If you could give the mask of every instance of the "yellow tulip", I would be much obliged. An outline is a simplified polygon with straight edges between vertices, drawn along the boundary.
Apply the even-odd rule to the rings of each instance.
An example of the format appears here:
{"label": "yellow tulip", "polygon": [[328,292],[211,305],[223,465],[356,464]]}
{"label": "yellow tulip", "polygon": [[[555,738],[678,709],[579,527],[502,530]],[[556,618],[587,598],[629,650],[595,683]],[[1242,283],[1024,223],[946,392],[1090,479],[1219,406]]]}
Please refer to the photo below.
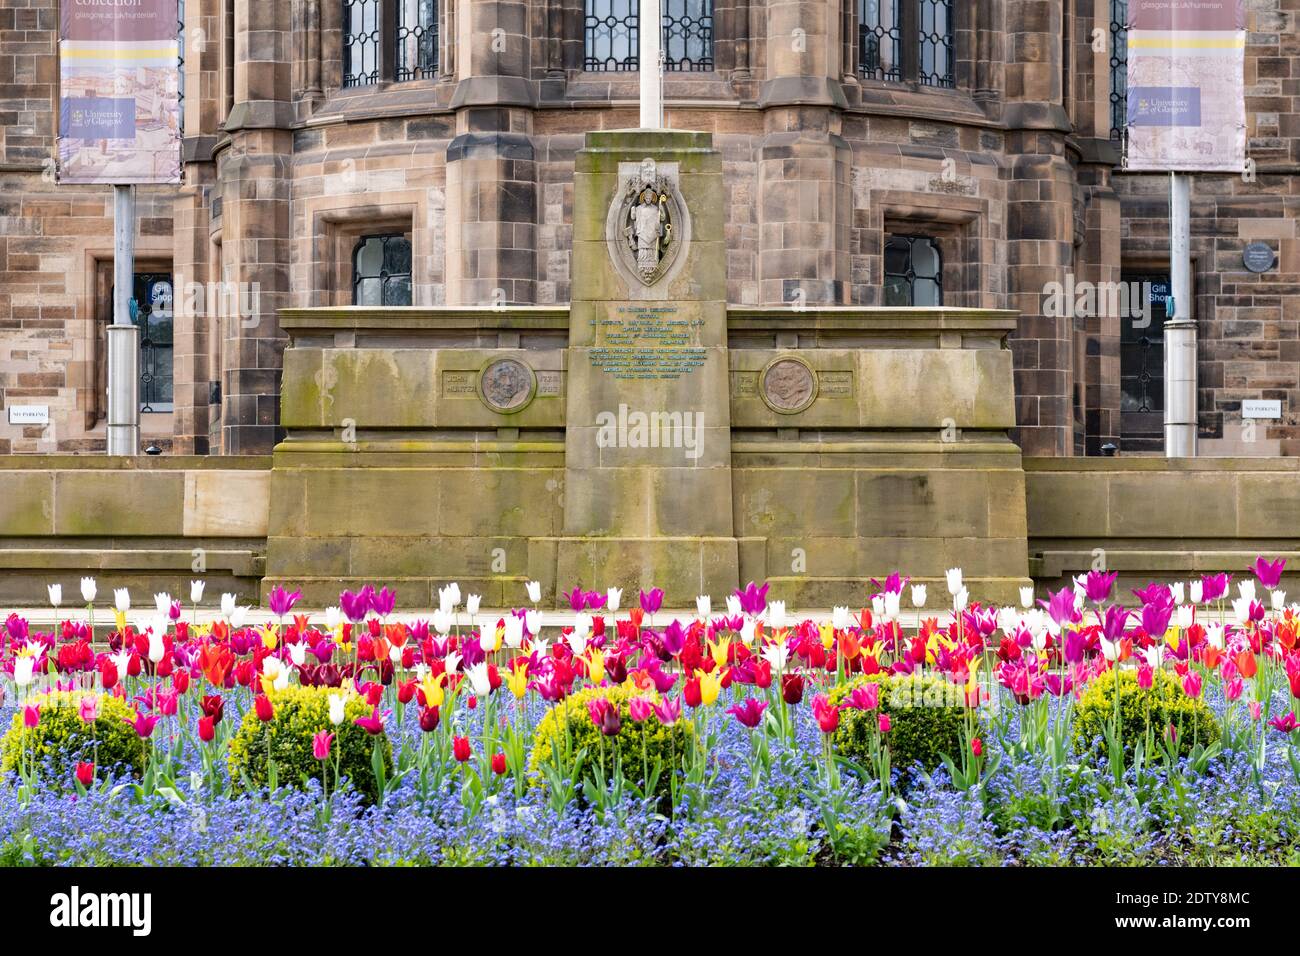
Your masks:
{"label": "yellow tulip", "polygon": [[821,623],[819,627],[821,641],[825,650],[829,651],[834,643],[834,628],[831,622],[827,621]]}
{"label": "yellow tulip", "polygon": [[116,624],[116,628],[119,633],[125,631],[126,627],[126,615],[124,611],[116,610],[114,612]]}
{"label": "yellow tulip", "polygon": [[699,672],[701,702],[705,705],[712,705],[717,699],[721,690],[721,667],[711,673]]}
{"label": "yellow tulip", "polygon": [[264,674],[260,676],[260,682],[263,694],[269,695],[273,689],[275,679]]}
{"label": "yellow tulip", "polygon": [[720,668],[726,665],[728,657],[728,652],[731,641],[731,638],[724,638],[711,646],[711,654],[716,665]]}
{"label": "yellow tulip", "polygon": [[598,649],[593,648],[589,653],[588,662],[588,674],[590,681],[594,684],[599,684],[603,680],[605,675],[604,656],[602,652]]}
{"label": "yellow tulip", "polygon": [[268,650],[274,650],[278,642],[278,637],[275,625],[268,624],[259,629],[264,647]]}
{"label": "yellow tulip", "polygon": [[439,707],[443,704],[445,695],[442,684],[446,674],[429,674],[424,677],[421,686],[425,699],[425,706],[430,707]]}
{"label": "yellow tulip", "polygon": [[528,666],[526,662],[516,667],[516,669],[508,674],[505,681],[508,688],[516,698],[522,700],[526,693],[527,687],[527,674]]}
{"label": "yellow tulip", "polygon": [[492,653],[500,648],[503,637],[503,629],[489,631],[485,629],[480,632],[479,642],[482,649],[485,653]]}

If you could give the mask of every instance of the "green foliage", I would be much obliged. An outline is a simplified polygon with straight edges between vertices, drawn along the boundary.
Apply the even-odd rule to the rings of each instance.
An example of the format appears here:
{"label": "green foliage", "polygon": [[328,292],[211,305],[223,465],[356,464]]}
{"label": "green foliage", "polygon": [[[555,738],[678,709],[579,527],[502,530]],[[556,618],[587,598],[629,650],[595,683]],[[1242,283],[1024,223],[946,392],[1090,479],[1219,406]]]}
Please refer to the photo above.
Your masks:
{"label": "green foliage", "polygon": [[[529,771],[539,775],[545,767],[553,765],[555,751],[569,756],[560,761],[567,766],[585,748],[584,768],[604,766],[605,778],[612,777],[616,760],[620,760],[624,777],[645,791],[647,778],[653,780],[653,792],[662,798],[670,794],[671,773],[695,744],[693,726],[683,718],[667,728],[652,714],[642,723],[633,722],[629,712],[629,701],[634,695],[622,687],[584,688],[551,707],[538,724],[529,758]],[[588,701],[602,697],[619,706],[620,728],[618,735],[605,736],[593,722],[588,707]]]}
{"label": "green foliage", "polygon": [[[1137,743],[1150,737],[1157,749],[1171,724],[1177,730],[1176,751],[1180,756],[1187,756],[1197,744],[1207,747],[1219,740],[1220,730],[1213,714],[1202,698],[1192,698],[1186,695],[1177,677],[1166,671],[1154,671],[1152,687],[1146,689],[1138,688],[1135,670],[1124,670],[1119,673],[1121,735],[1125,752],[1131,755]],[[1088,685],[1076,707],[1073,726],[1073,734],[1076,750],[1085,753],[1097,745],[1101,754],[1105,752],[1105,730],[1114,720],[1116,671],[1112,669],[1098,676]],[[1156,756],[1149,749],[1148,756]]]}
{"label": "green foliage", "polygon": [[833,735],[832,743],[837,753],[864,766],[870,766],[872,741],[877,732],[878,714],[885,713],[891,717],[891,729],[883,738],[890,752],[891,764],[906,773],[918,762],[927,772],[939,766],[944,753],[959,761],[968,709],[962,705],[963,688],[953,685],[938,675],[923,673],[910,675],[880,673],[858,677],[831,690],[829,701],[837,706],[856,688],[873,682],[881,686],[877,711],[866,712],[851,708],[841,709],[839,726]]}
{"label": "green foliage", "polygon": [[[345,708],[345,719],[336,727],[329,722],[329,695],[341,692],[333,688],[292,686],[269,694],[274,712],[271,721],[261,722],[253,708],[249,709],[231,742],[228,760],[232,783],[237,790],[247,785],[260,789],[270,784],[272,764],[276,784],[301,786],[309,779],[325,780],[331,793],[337,788],[336,772],[371,801],[378,798],[379,786],[373,763],[375,747],[379,747],[385,778],[392,774],[392,746],[387,734],[373,736],[354,723],[356,718],[369,716],[373,710],[362,697],[350,693]],[[331,756],[325,763],[316,759],[313,752],[313,738],[320,730],[334,734]]]}
{"label": "green foliage", "polygon": [[[24,727],[23,707],[15,714],[0,746],[0,774],[7,774],[24,767],[36,772],[45,785],[58,789],[73,789],[77,763],[95,762],[97,778],[140,776],[146,767],[146,746],[129,722],[135,717],[132,708],[119,698],[77,690],[48,692],[32,697],[26,704],[41,708],[38,726]],[[99,717],[88,723],[81,718],[80,708],[82,699],[89,696],[97,697]]]}

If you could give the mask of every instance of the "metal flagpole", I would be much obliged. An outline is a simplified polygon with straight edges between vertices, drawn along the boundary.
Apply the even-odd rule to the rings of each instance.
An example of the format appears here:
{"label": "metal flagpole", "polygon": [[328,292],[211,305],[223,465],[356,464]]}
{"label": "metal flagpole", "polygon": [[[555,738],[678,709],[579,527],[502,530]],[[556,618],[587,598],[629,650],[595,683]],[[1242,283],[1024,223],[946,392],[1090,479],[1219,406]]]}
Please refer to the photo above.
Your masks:
{"label": "metal flagpole", "polygon": [[1192,288],[1190,234],[1190,208],[1191,180],[1188,174],[1170,173],[1170,313],[1164,326],[1165,370],[1165,449],[1167,458],[1195,457],[1197,453],[1197,329],[1192,314]]}
{"label": "metal flagpole", "polygon": [[661,0],[640,0],[639,11],[639,26],[640,124],[641,129],[664,129],[662,82],[663,66],[661,52]]}
{"label": "metal flagpole", "polygon": [[139,455],[139,330],[132,322],[130,312],[134,283],[135,196],[133,185],[114,185],[114,286],[113,319],[107,330],[108,349],[107,450],[108,455]]}

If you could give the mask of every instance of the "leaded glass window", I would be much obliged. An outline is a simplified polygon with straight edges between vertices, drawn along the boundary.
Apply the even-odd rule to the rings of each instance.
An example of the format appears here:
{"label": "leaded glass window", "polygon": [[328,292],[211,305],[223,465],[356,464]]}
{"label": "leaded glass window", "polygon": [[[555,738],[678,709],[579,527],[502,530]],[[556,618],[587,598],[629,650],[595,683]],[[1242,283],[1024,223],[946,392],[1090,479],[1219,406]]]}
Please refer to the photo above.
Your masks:
{"label": "leaded glass window", "polygon": [[900,0],[861,0],[859,15],[859,69],[863,76],[884,81],[899,81],[903,78],[901,58],[901,24],[899,14]]}
{"label": "leaded glass window", "polygon": [[438,0],[399,0],[397,24],[397,46],[396,79],[400,81],[435,77],[438,71],[439,47]]}
{"label": "leaded glass window", "polygon": [[408,306],[412,304],[411,266],[412,257],[410,240],[400,234],[365,236],[358,241],[353,253],[353,304],[363,306]]}
{"label": "leaded glass window", "polygon": [[895,307],[934,307],[943,305],[942,284],[942,256],[937,241],[931,237],[894,235],[888,238],[885,249],[885,274],[884,305]]}
{"label": "leaded glass window", "polygon": [[858,0],[858,72],[865,78],[895,82],[908,81],[928,86],[955,88],[955,17],[953,0]]}
{"label": "leaded glass window", "polygon": [[378,84],[380,77],[381,0],[343,0],[343,79],[342,84],[345,88]]}
{"label": "leaded glass window", "polygon": [[[585,0],[584,17],[584,70],[600,72],[639,71],[639,0]],[[663,30],[662,46],[665,70],[674,72],[707,71],[714,69],[713,48],[713,0],[663,0],[661,11]]]}
{"label": "leaded glass window", "polygon": [[1127,32],[1128,0],[1110,0],[1110,34],[1111,44],[1110,69],[1111,87],[1110,91],[1111,123],[1110,137],[1113,141],[1122,142],[1127,121]]}

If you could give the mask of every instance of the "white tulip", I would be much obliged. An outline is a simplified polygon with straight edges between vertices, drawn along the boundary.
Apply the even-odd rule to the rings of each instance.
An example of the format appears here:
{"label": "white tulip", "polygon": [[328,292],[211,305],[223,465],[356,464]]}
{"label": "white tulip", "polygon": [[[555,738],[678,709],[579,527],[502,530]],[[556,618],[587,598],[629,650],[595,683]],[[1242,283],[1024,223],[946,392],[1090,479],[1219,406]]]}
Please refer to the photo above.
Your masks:
{"label": "white tulip", "polygon": [[607,608],[611,614],[619,610],[622,594],[622,588],[612,587],[607,589]]}
{"label": "white tulip", "polygon": [[968,591],[965,587],[961,587],[954,595],[954,611],[959,612],[963,610],[967,607],[969,600],[969,596]]}
{"label": "white tulip", "polygon": [[911,600],[914,607],[919,608],[925,605],[927,597],[927,587],[924,583],[911,586]]}
{"label": "white tulip", "polygon": [[294,665],[300,667],[304,665],[306,656],[307,648],[304,642],[300,641],[288,645],[289,656]]}
{"label": "white tulip", "polygon": [[438,588],[439,606],[439,610],[446,614],[450,614],[453,612],[455,605],[453,601],[453,596],[450,587]]}
{"label": "white tulip", "polygon": [[1243,579],[1238,582],[1238,586],[1239,596],[1247,601],[1248,603],[1254,601],[1256,596],[1256,588],[1254,580],[1250,579]]}
{"label": "white tulip", "polygon": [[237,594],[227,592],[222,594],[221,598],[220,607],[222,616],[228,620],[231,618],[237,606]]}
{"label": "white tulip", "polygon": [[130,600],[128,588],[118,588],[114,592],[115,607],[117,611],[124,613],[130,609]]}
{"label": "white tulip", "polygon": [[82,577],[80,581],[80,588],[83,599],[88,605],[95,600],[97,593],[97,585],[94,577]]}
{"label": "white tulip", "polygon": [[1176,612],[1176,623],[1179,628],[1185,629],[1191,626],[1194,620],[1194,608],[1190,605],[1179,605]]}
{"label": "white tulip", "polygon": [[528,610],[525,615],[525,625],[529,635],[536,636],[540,634],[542,625],[543,616],[541,612],[534,610]]}
{"label": "white tulip", "polygon": [[14,659],[14,679],[16,686],[22,688],[32,683],[34,676],[35,656],[19,656]]}
{"label": "white tulip", "polygon": [[1204,592],[1203,581],[1196,580],[1189,583],[1188,588],[1190,601],[1194,604],[1199,604],[1203,602],[1203,596]]}
{"label": "white tulip", "polygon": [[885,592],[883,596],[884,598],[884,615],[886,620],[892,621],[897,620],[900,614],[901,592]]}
{"label": "white tulip", "polygon": [[540,637],[533,637],[530,642],[531,650],[536,654],[539,659],[544,659],[547,655],[550,641]]}
{"label": "white tulip", "polygon": [[432,616],[432,622],[435,629],[439,635],[446,636],[450,631],[453,623],[451,612],[440,608],[435,610]]}
{"label": "white tulip", "polygon": [[458,607],[462,601],[462,594],[458,584],[458,582],[453,581],[448,586],[451,597],[453,608]]}
{"label": "white tulip", "polygon": [[1210,623],[1206,629],[1206,640],[1212,646],[1220,650],[1225,649],[1225,642],[1224,629],[1222,625],[1218,623]]}
{"label": "white tulip", "polygon": [[1243,596],[1233,601],[1232,606],[1236,620],[1239,626],[1244,626],[1250,622],[1250,611],[1252,600]]}
{"label": "white tulip", "polygon": [[872,596],[871,600],[872,610],[873,617],[883,617],[884,613],[884,599],[882,594],[877,594]]}
{"label": "white tulip", "polygon": [[495,652],[499,647],[499,638],[498,633],[495,627],[481,629],[479,636],[478,641],[480,647],[486,655]]}
{"label": "white tulip", "polygon": [[541,601],[541,586],[539,582],[535,581],[529,581],[526,585],[527,596],[530,601],[535,604]]}
{"label": "white tulip", "polygon": [[847,606],[835,606],[832,610],[832,626],[834,630],[841,631],[846,629],[852,625],[852,614]]}
{"label": "white tulip", "polygon": [[963,582],[963,576],[961,568],[952,568],[945,572],[947,586],[950,594],[955,596],[962,588]]}
{"label": "white tulip", "polygon": [[567,635],[567,642],[572,652],[575,656],[580,657],[584,654],[588,643],[588,638],[586,629],[581,629],[575,626],[575,629]]}
{"label": "white tulip", "polygon": [[272,656],[266,656],[262,662],[262,672],[263,676],[274,681],[275,679],[279,677],[284,668],[280,659]]}
{"label": "white tulip", "polygon": [[481,602],[481,596],[477,594],[470,594],[466,601],[466,606],[468,614],[472,617],[478,614]]}
{"label": "white tulip", "polygon": [[346,700],[343,694],[339,693],[333,693],[328,696],[329,710],[329,720],[332,725],[337,726],[341,724],[345,718],[345,710]]}
{"label": "white tulip", "polygon": [[237,630],[244,626],[249,609],[246,605],[235,607],[229,616],[229,623],[231,627]]}
{"label": "white tulip", "polygon": [[470,682],[473,692],[480,698],[485,697],[490,693],[491,688],[487,662],[480,662],[466,669],[466,677]]}
{"label": "white tulip", "polygon": [[444,660],[445,668],[447,674],[453,674],[457,672],[463,657],[459,652],[451,651],[446,656]]}
{"label": "white tulip", "polygon": [[170,594],[163,592],[154,594],[156,610],[161,615],[169,615],[172,600]]}
{"label": "white tulip", "polygon": [[337,629],[342,621],[342,613],[339,607],[332,606],[325,609],[325,621],[327,629],[332,632]]}
{"label": "white tulip", "polygon": [[192,604],[196,605],[201,602],[205,588],[205,581],[201,580],[192,580],[190,584],[190,600]]}
{"label": "white tulip", "polygon": [[1034,588],[1030,585],[1019,588],[1020,604],[1022,608],[1027,609],[1033,607],[1034,601]]}
{"label": "white tulip", "polygon": [[148,644],[148,658],[151,663],[156,664],[160,662],[165,655],[166,651],[163,639],[163,633],[156,630],[150,632]]}
{"label": "white tulip", "polygon": [[62,601],[62,591],[61,584],[56,583],[47,586],[49,601],[54,608],[58,608]]}
{"label": "white tulip", "polygon": [[290,672],[288,668],[283,668],[280,673],[274,680],[272,684],[273,689],[277,691],[283,691],[289,686],[290,676]]}
{"label": "white tulip", "polygon": [[127,675],[132,655],[129,650],[124,650],[109,656],[120,675]]}
{"label": "white tulip", "polygon": [[775,600],[767,603],[768,623],[773,630],[778,632],[786,628],[788,623],[787,618],[786,605],[785,601]]}
{"label": "white tulip", "polygon": [[1153,644],[1152,646],[1145,648],[1142,652],[1150,667],[1154,669],[1160,669],[1163,659],[1163,644]]}
{"label": "white tulip", "polygon": [[1173,601],[1176,604],[1184,604],[1184,585],[1182,581],[1171,583],[1170,587]]}
{"label": "white tulip", "polygon": [[783,671],[788,661],[789,655],[789,649],[783,641],[765,645],[760,655],[771,664],[772,669],[779,673]]}
{"label": "white tulip", "polygon": [[513,613],[504,618],[505,623],[504,642],[508,648],[517,649],[522,646],[524,621]]}
{"label": "white tulip", "polygon": [[1107,661],[1113,663],[1118,660],[1120,649],[1118,642],[1113,642],[1103,636],[1099,638],[1103,656]]}
{"label": "white tulip", "polygon": [[707,620],[711,614],[711,595],[698,595],[696,601],[697,617],[701,620]]}
{"label": "white tulip", "polygon": [[756,635],[757,628],[757,624],[755,620],[749,617],[745,617],[742,621],[740,635],[742,643],[747,646],[753,643]]}
{"label": "white tulip", "polygon": [[1285,609],[1286,603],[1286,592],[1279,590],[1272,590],[1270,594],[1272,610],[1279,612]]}
{"label": "white tulip", "polygon": [[740,600],[735,594],[726,596],[726,612],[728,617],[737,617],[742,615],[743,611]]}

